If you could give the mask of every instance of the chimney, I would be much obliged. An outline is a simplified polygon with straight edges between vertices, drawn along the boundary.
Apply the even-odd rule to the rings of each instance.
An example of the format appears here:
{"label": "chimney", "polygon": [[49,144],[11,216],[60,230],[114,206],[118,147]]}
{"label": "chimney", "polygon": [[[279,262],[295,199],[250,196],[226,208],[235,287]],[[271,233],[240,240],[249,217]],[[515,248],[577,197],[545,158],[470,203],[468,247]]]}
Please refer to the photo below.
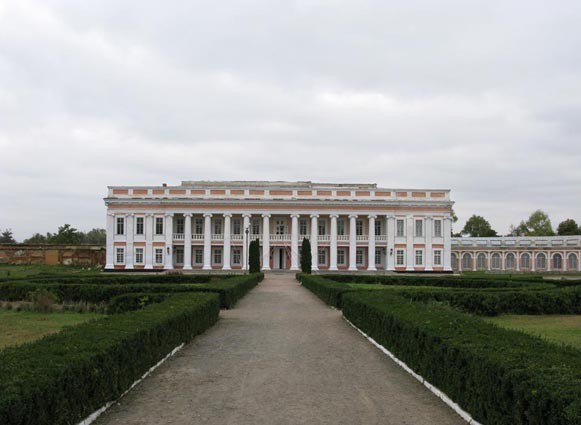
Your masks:
{"label": "chimney", "polygon": [[162,183],[162,187],[167,187],[167,183]]}

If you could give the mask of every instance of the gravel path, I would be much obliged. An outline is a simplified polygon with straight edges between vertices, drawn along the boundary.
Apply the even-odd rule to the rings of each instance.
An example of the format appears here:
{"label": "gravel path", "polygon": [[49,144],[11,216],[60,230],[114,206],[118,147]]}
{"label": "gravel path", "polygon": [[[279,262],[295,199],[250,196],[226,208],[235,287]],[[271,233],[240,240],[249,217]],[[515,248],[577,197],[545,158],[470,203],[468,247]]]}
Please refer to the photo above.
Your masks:
{"label": "gravel path", "polygon": [[342,319],[340,312],[327,307],[306,289],[301,287],[291,274],[267,274],[266,278],[233,309],[221,312],[221,319],[213,328],[197,338],[159,368],[98,420],[96,424],[217,424],[237,425],[316,424],[382,424],[445,425],[466,424],[454,412],[372,345]]}

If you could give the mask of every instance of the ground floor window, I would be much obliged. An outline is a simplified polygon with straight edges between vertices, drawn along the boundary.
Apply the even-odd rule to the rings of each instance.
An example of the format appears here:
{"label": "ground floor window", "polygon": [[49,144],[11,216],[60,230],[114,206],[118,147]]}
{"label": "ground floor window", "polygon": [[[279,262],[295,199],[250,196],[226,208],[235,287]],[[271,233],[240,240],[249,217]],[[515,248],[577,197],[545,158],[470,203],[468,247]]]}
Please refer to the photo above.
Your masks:
{"label": "ground floor window", "polygon": [[399,249],[397,250],[396,251],[396,265],[401,266],[405,265],[405,259],[404,250]]}
{"label": "ground floor window", "polygon": [[492,255],[492,269],[498,270],[501,268],[500,259],[500,255],[497,253],[496,253]]}
{"label": "ground floor window", "polygon": [[240,265],[241,263],[241,249],[239,248],[234,248],[232,251],[232,261],[234,265]]}
{"label": "ground floor window", "polygon": [[472,255],[468,253],[465,253],[462,258],[462,267],[464,270],[468,270],[472,269]]}
{"label": "ground floor window", "polygon": [[482,253],[480,253],[477,257],[477,266],[478,270],[486,270],[487,266],[486,255]]}
{"label": "ground floor window", "polygon": [[356,264],[359,265],[363,265],[364,263],[364,253],[363,249],[357,249],[356,252]]}
{"label": "ground floor window", "polygon": [[324,249],[319,249],[318,252],[318,261],[319,265],[326,265],[326,250]]}
{"label": "ground floor window", "polygon": [[155,263],[159,265],[159,264],[163,264],[163,248],[156,248],[155,251]]}
{"label": "ground floor window", "polygon": [[442,251],[440,250],[435,250],[434,253],[434,265],[437,266],[441,266],[442,264]]}
{"label": "ground floor window", "polygon": [[203,263],[203,250],[201,249],[195,249],[194,254],[194,263],[199,265]]}
{"label": "ground floor window", "polygon": [[559,270],[562,269],[563,264],[562,257],[560,254],[555,254],[553,257],[553,267],[555,270]]}
{"label": "ground floor window", "polygon": [[138,264],[143,264],[144,262],[144,249],[142,248],[135,248],[135,263]]}
{"label": "ground floor window", "polygon": [[123,264],[124,262],[124,248],[116,248],[116,263],[119,264]]}
{"label": "ground floor window", "polygon": [[421,250],[416,250],[415,253],[415,265],[418,266],[422,266],[423,264],[423,251]]}
{"label": "ground floor window", "polygon": [[576,255],[574,254],[570,254],[568,257],[568,269],[571,270],[576,270],[578,267],[578,259]]}
{"label": "ground floor window", "polygon": [[337,252],[337,261],[338,265],[345,265],[345,250],[343,249],[339,249]]}
{"label": "ground floor window", "polygon": [[540,270],[542,270],[546,268],[546,255],[542,253],[538,253],[536,259],[536,268]]}
{"label": "ground floor window", "polygon": [[525,253],[521,255],[521,269],[522,269],[526,270],[530,268],[530,255],[527,253]]}
{"label": "ground floor window", "polygon": [[506,257],[506,269],[510,270],[515,268],[515,255],[511,253],[509,253]]}
{"label": "ground floor window", "polygon": [[381,265],[382,263],[382,248],[381,250],[380,248],[375,250],[375,264],[377,265]]}
{"label": "ground floor window", "polygon": [[174,250],[175,252],[175,258],[176,264],[183,264],[184,262],[184,247],[182,246],[176,246]]}
{"label": "ground floor window", "polygon": [[213,263],[217,265],[222,264],[222,248],[215,248],[213,251]]}

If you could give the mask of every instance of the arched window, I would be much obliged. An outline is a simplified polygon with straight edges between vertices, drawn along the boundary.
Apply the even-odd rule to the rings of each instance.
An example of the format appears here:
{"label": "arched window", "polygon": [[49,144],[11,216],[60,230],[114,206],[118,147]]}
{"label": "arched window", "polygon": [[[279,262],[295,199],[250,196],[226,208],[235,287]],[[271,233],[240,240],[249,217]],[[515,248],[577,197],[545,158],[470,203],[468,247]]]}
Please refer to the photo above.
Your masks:
{"label": "arched window", "polygon": [[509,253],[506,257],[506,269],[509,270],[513,270],[515,267],[515,256],[513,253]]}
{"label": "arched window", "polygon": [[578,268],[578,259],[576,254],[572,253],[568,255],[568,270],[571,271],[576,271]]}
{"label": "arched window", "polygon": [[497,253],[496,253],[492,255],[492,269],[497,270],[499,270],[501,267],[500,259],[500,255]]}
{"label": "arched window", "polygon": [[561,270],[563,267],[563,259],[561,254],[557,253],[553,255],[553,269],[556,270]]}
{"label": "arched window", "polygon": [[536,269],[538,270],[542,270],[546,269],[546,255],[543,253],[538,253],[536,257]]}
{"label": "arched window", "polygon": [[472,255],[469,253],[465,253],[462,258],[462,266],[463,270],[471,270],[472,268]]}
{"label": "arched window", "polygon": [[521,255],[521,267],[520,265],[521,270],[526,270],[530,269],[530,255],[527,253],[525,253]]}
{"label": "arched window", "polygon": [[484,253],[480,253],[477,257],[477,269],[480,270],[486,270],[487,268],[487,261],[486,256]]}
{"label": "arched window", "polygon": [[454,253],[453,252],[451,256],[452,268],[454,270],[458,270],[459,263],[458,260],[458,256]]}

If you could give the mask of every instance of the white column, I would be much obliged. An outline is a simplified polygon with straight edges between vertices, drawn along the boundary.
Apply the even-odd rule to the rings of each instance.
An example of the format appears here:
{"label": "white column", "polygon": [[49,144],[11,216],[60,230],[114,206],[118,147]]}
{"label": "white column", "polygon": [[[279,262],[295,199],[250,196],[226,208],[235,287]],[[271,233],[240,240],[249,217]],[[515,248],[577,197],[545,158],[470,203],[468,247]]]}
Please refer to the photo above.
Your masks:
{"label": "white column", "polygon": [[406,267],[406,271],[414,271],[415,258],[413,245],[414,245],[414,216],[407,216],[406,223]]}
{"label": "white column", "polygon": [[[452,222],[450,217],[445,217],[443,223],[443,236],[444,244],[443,257],[443,261],[444,271],[452,271],[451,262],[451,233],[452,229],[451,226],[451,222]],[[459,258],[459,263],[461,268],[461,258]]]}
{"label": "white column", "polygon": [[348,270],[353,271],[357,271],[356,260],[356,225],[357,215],[349,215],[350,222],[349,227],[349,266]]}
{"label": "white column", "polygon": [[424,261],[425,267],[425,271],[433,271],[433,255],[432,246],[433,224],[433,216],[428,216],[425,220],[425,230],[424,228],[425,234],[424,233],[425,240]]}
{"label": "white column", "polygon": [[270,265],[270,229],[269,218],[272,216],[269,214],[263,214],[263,239],[262,243],[263,247],[263,259],[262,270],[265,271],[271,270]]}
{"label": "white column", "polygon": [[298,241],[298,224],[299,214],[291,214],[291,266],[290,271],[299,271],[299,261],[298,256],[299,252]]}
{"label": "white column", "polygon": [[368,227],[369,225],[368,233],[369,237],[368,238],[368,266],[367,271],[376,271],[375,258],[375,223],[376,215],[368,215]]}
{"label": "white column", "polygon": [[472,267],[472,271],[477,271],[477,252],[472,251],[474,252],[471,253],[472,255],[473,262]]}
{"label": "white column", "polygon": [[153,269],[153,236],[154,228],[153,230],[154,222],[154,218],[153,214],[146,214],[145,219],[145,230],[144,228],[146,242],[145,251],[145,264],[144,269],[148,270]]}
{"label": "white column", "polygon": [[192,215],[193,214],[189,213],[184,214],[185,225],[184,248],[184,263],[183,270],[192,270],[192,227],[191,225]]}
{"label": "white column", "polygon": [[531,260],[530,269],[531,272],[535,272],[536,263],[535,252],[533,251],[531,251],[530,256]]}
{"label": "white column", "polygon": [[134,238],[134,214],[127,214],[125,218],[125,234],[126,238],[125,261],[125,269],[134,269],[134,250],[133,246]]}
{"label": "white column", "polygon": [[115,214],[107,212],[106,223],[106,262],[105,269],[114,269],[115,255],[114,249]]}
{"label": "white column", "polygon": [[168,270],[173,269],[173,214],[165,214],[165,264],[164,269]]}
{"label": "white column", "polygon": [[318,271],[318,215],[315,214],[310,216],[311,218],[311,247],[312,263],[311,267],[312,271]]}
{"label": "white column", "polygon": [[330,265],[329,270],[334,271],[338,270],[337,265],[337,221],[338,215],[333,214],[329,216],[331,221],[330,246]]}
{"label": "white column", "polygon": [[547,262],[546,267],[547,265],[546,271],[548,272],[552,271],[552,261],[551,252],[549,249],[546,253],[546,260]]}
{"label": "white column", "polygon": [[567,265],[567,261],[566,252],[563,252],[562,255],[563,258],[562,263],[562,268],[563,272],[569,271],[568,270]]}
{"label": "white column", "polygon": [[211,223],[212,213],[203,213],[204,221],[204,249],[203,270],[212,270],[211,261],[211,244],[212,232]]}
{"label": "white column", "polygon": [[515,254],[515,259],[516,263],[515,265],[515,269],[518,273],[520,270],[520,262],[521,252],[519,251],[518,250]]}
{"label": "white column", "polygon": [[231,220],[232,214],[227,213],[223,215],[224,217],[224,237],[223,241],[224,245],[223,254],[223,265],[222,270],[231,270]]}
{"label": "white column", "polygon": [[[243,251],[243,261],[242,270],[247,270],[248,259],[247,258],[248,253],[247,252],[247,248],[249,244],[248,237],[249,239],[250,229],[250,219],[251,215],[249,214],[243,214]],[[246,231],[246,230],[248,229],[249,230],[248,235]]]}
{"label": "white column", "polygon": [[395,216],[389,215],[387,218],[387,237],[386,235],[387,241],[387,271],[395,271]]}

